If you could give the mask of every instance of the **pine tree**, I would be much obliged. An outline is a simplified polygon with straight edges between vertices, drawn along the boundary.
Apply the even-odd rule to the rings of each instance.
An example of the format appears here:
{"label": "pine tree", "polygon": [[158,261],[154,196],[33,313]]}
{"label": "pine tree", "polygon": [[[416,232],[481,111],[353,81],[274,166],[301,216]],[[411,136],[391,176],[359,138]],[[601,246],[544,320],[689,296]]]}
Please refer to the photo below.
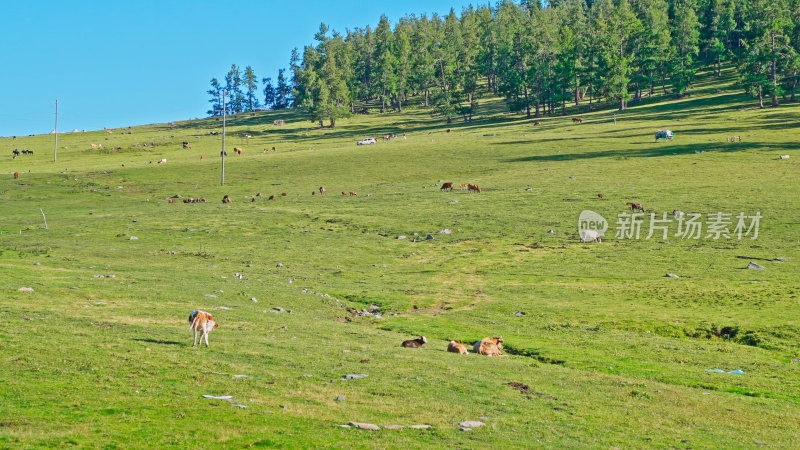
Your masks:
{"label": "pine tree", "polygon": [[245,74],[243,79],[243,83],[246,90],[246,112],[251,112],[259,107],[259,101],[257,97],[258,84],[258,80],[251,66],[247,66],[245,70]]}
{"label": "pine tree", "polygon": [[210,84],[211,82],[211,89],[206,92],[212,97],[208,100],[212,105],[211,109],[206,112],[210,116],[217,116],[222,115],[222,87],[219,82],[217,78],[212,78]]}
{"label": "pine tree", "polygon": [[696,12],[697,7],[696,0],[675,0],[673,7],[672,30],[672,60],[671,79],[675,95],[682,96],[691,84],[695,75],[694,62],[699,52],[699,24]]}
{"label": "pine tree", "polygon": [[244,95],[241,89],[242,85],[242,81],[239,69],[237,65],[233,64],[225,77],[227,94],[229,99],[227,107],[229,113],[234,114],[242,112],[244,107]]}
{"label": "pine tree", "polygon": [[281,68],[278,72],[276,94],[275,105],[275,109],[282,109],[289,108],[292,100],[291,87],[288,82],[285,75],[286,69]]}
{"label": "pine tree", "polygon": [[263,94],[264,92],[264,105],[266,108],[270,108],[274,107],[276,100],[276,91],[274,86],[273,86],[271,78],[268,77],[261,80],[264,87]]}

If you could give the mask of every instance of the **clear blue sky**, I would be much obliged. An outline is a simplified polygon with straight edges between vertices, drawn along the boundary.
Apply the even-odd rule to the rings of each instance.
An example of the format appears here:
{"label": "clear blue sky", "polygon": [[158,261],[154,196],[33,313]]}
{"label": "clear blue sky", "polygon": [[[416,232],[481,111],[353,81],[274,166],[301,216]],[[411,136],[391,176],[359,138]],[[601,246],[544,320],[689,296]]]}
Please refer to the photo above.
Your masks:
{"label": "clear blue sky", "polygon": [[212,77],[223,78],[233,62],[242,67],[252,66],[260,79],[269,76],[275,80],[278,68],[287,67],[291,48],[310,44],[321,22],[342,33],[348,28],[375,26],[381,14],[386,14],[393,24],[405,14],[437,13],[446,15],[452,6],[458,14],[467,4],[486,4],[487,0],[430,0],[374,1],[337,0],[320,1],[260,0],[197,1],[149,0],[121,1],[28,1],[4,1],[0,15],[0,54],[4,58],[0,76],[0,136],[48,133],[54,128],[54,101],[59,100],[59,131],[89,130],[205,117],[208,106],[206,90]]}

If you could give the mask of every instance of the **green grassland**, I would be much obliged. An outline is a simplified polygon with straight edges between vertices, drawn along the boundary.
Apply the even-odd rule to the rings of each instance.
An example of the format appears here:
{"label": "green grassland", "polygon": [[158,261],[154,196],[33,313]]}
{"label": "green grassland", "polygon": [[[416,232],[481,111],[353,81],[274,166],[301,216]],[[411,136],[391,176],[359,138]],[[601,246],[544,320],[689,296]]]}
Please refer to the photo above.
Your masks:
{"label": "green grassland", "polygon": [[[731,84],[705,77],[688,98],[645,101],[625,111],[577,109],[584,122],[575,126],[569,117],[542,118],[540,126],[505,111],[499,99],[483,99],[478,121],[447,124],[412,106],[402,114],[370,114],[339,120],[335,129],[318,129],[294,112],[261,112],[228,118],[225,187],[220,182],[221,120],[209,119],[59,135],[58,162],[52,161],[53,135],[0,138],[0,447],[335,447],[339,448],[708,447],[795,447],[800,440],[800,286],[798,282],[800,105],[760,110]],[[762,215],[758,239],[718,239],[646,238],[648,219],[639,239],[615,239],[614,227],[627,202],[643,203],[649,212],[699,212]],[[449,339],[470,342],[488,336],[503,336],[509,358],[446,353]],[[211,348],[193,348],[186,318],[194,308],[212,312],[221,326],[210,335]],[[597,211],[611,223],[603,243],[581,243],[576,230],[582,210]],[[403,426],[426,424],[432,428],[371,431],[339,427],[351,421]],[[480,184],[483,193],[439,192],[442,181]],[[421,350],[400,348],[400,341],[424,334],[430,342]],[[653,143],[653,134],[662,127],[675,131],[675,141]],[[199,204],[167,203],[174,194],[210,200]],[[484,427],[462,432],[458,421],[484,420]],[[380,306],[381,317],[353,313],[371,305]],[[378,145],[355,146],[356,139],[378,136]],[[407,133],[407,139],[379,140],[385,133]],[[232,402],[202,398],[203,394],[235,396]],[[13,148],[35,150],[12,161]],[[750,261],[765,265],[766,270],[744,270]],[[368,374],[365,379],[343,380],[345,374]],[[325,196],[310,194],[321,185],[329,191]]]}

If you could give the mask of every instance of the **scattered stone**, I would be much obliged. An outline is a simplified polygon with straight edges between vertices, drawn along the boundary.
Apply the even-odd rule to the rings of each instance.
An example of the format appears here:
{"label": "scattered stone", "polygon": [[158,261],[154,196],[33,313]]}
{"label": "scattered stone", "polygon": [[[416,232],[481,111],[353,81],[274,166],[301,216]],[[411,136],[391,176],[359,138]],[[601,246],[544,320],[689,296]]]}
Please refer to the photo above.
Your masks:
{"label": "scattered stone", "polygon": [[69,288],[72,290],[78,290],[79,288],[75,286]]}
{"label": "scattered stone", "polygon": [[218,396],[208,395],[203,395],[203,398],[211,399],[224,400],[228,400],[233,398],[233,396],[229,395]]}
{"label": "scattered stone", "polygon": [[480,421],[464,421],[459,423],[459,427],[463,428],[461,429],[466,429],[477,428],[485,426],[485,423]]}
{"label": "scattered stone", "polygon": [[553,230],[551,229],[547,231],[548,234],[552,234],[556,233],[555,230]]}
{"label": "scattered stone", "polygon": [[256,297],[251,297],[251,302],[255,303],[259,302],[258,301]]}
{"label": "scattered stone", "polygon": [[356,428],[370,430],[380,430],[380,427],[374,424],[367,423],[349,422],[348,426],[349,425]]}
{"label": "scattered stone", "polygon": [[784,159],[789,159],[790,157],[790,155],[782,155],[781,154],[780,159],[786,160]]}
{"label": "scattered stone", "polygon": [[279,263],[275,266],[279,268],[283,267],[283,264],[282,263]]}
{"label": "scattered stone", "polygon": [[517,311],[516,313],[515,311],[515,316],[519,317],[521,316],[525,316],[526,314],[526,313],[521,311]]}
{"label": "scattered stone", "polygon": [[568,178],[572,179],[576,179],[576,177],[575,176],[571,176]]}
{"label": "scattered stone", "polygon": [[342,378],[346,380],[361,379],[368,377],[368,375],[366,374],[347,374],[342,377]]}
{"label": "scattered stone", "polygon": [[341,395],[339,395],[336,397],[336,401],[339,402],[345,402],[345,397]]}
{"label": "scattered stone", "polygon": [[239,407],[239,408],[246,409],[247,407],[246,405],[236,404],[232,404],[232,406]]}
{"label": "scattered stone", "polygon": [[214,309],[223,310],[232,310],[232,308],[224,306],[215,306]]}
{"label": "scattered stone", "polygon": [[34,289],[30,287],[22,287],[17,290],[20,292],[34,292]]}
{"label": "scattered stone", "polygon": [[288,409],[288,407],[284,405],[280,405],[278,406],[282,409]]}
{"label": "scattered stone", "polygon": [[426,238],[426,240],[433,240],[435,239],[433,235],[429,234],[428,234]]}
{"label": "scattered stone", "polygon": [[304,373],[303,378],[310,378],[314,376],[311,374],[305,374]]}
{"label": "scattered stone", "polygon": [[447,203],[454,204],[460,203],[456,200],[452,200]]}
{"label": "scattered stone", "polygon": [[352,427],[348,424],[342,424],[338,426],[340,426],[341,427],[346,428],[350,428]]}
{"label": "scattered stone", "polygon": [[135,236],[132,236],[128,239],[131,240],[138,240],[139,238]]}
{"label": "scattered stone", "polygon": [[212,298],[217,298],[217,296],[213,294],[204,294],[204,296]]}
{"label": "scattered stone", "polygon": [[403,426],[399,425],[385,425],[381,427],[385,429],[398,430],[404,428]]}
{"label": "scattered stone", "polygon": [[449,229],[445,229],[438,231],[438,234],[451,234],[451,230]]}
{"label": "scattered stone", "polygon": [[34,265],[37,266],[41,265],[41,263],[37,262],[35,262]]}
{"label": "scattered stone", "polygon": [[533,188],[529,188],[531,187],[524,189],[527,191],[533,191]]}
{"label": "scattered stone", "polygon": [[401,235],[396,237],[398,238],[396,239],[401,240],[406,239],[406,236],[405,235]]}
{"label": "scattered stone", "polygon": [[747,269],[760,270],[764,270],[765,268],[765,267],[760,265],[753,262],[750,262],[747,267]]}
{"label": "scattered stone", "polygon": [[664,276],[666,277],[675,278],[681,278],[678,275],[670,273],[668,273]]}
{"label": "scattered stone", "polygon": [[411,425],[407,427],[411,429],[427,429],[432,427],[429,425]]}
{"label": "scattered stone", "polygon": [[237,273],[235,273],[235,278],[239,279],[243,279],[243,274]]}
{"label": "scattered stone", "polygon": [[486,420],[492,420],[492,418],[487,416],[480,416],[479,419]]}
{"label": "scattered stone", "polygon": [[273,310],[280,312],[286,312],[286,310],[280,307],[272,307]]}
{"label": "scattered stone", "polygon": [[92,304],[97,305],[106,305],[106,302],[95,302]]}

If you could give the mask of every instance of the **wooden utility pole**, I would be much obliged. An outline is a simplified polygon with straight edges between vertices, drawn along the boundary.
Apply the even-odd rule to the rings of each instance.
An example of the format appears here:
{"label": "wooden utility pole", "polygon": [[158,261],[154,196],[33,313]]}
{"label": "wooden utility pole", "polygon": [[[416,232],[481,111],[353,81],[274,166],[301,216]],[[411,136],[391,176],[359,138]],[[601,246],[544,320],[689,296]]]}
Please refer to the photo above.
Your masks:
{"label": "wooden utility pole", "polygon": [[55,137],[54,154],[54,162],[58,161],[57,160],[57,156],[58,136],[58,128],[57,130],[58,123],[58,101],[56,98],[55,107],[55,124],[54,133]]}
{"label": "wooden utility pole", "polygon": [[223,98],[223,122],[222,145],[222,149],[221,153],[222,159],[222,164],[221,185],[224,186],[225,176],[225,159],[226,153],[225,149],[226,135],[226,100],[225,102],[226,94],[226,90],[222,90]]}

